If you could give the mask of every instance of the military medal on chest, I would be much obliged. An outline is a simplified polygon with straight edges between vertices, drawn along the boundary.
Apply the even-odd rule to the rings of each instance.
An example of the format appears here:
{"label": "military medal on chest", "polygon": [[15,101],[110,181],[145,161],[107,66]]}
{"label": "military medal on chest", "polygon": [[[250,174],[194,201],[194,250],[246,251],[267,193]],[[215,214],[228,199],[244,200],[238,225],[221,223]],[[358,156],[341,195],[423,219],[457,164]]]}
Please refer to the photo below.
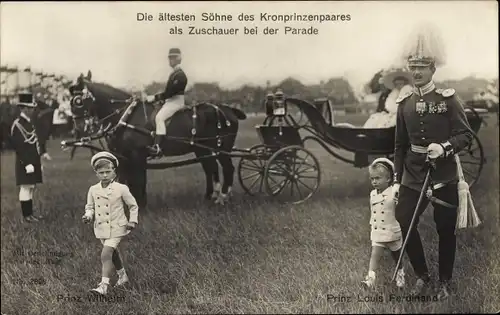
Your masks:
{"label": "military medal on chest", "polygon": [[447,105],[445,101],[443,101],[439,102],[436,106],[437,108],[437,112],[439,113],[443,113],[447,112]]}
{"label": "military medal on chest", "polygon": [[422,115],[426,112],[426,102],[422,99],[421,99],[416,102],[416,109],[415,107],[416,112]]}
{"label": "military medal on chest", "polygon": [[429,114],[432,114],[437,113],[437,108],[435,103],[433,102],[429,102],[428,105],[428,110]]}

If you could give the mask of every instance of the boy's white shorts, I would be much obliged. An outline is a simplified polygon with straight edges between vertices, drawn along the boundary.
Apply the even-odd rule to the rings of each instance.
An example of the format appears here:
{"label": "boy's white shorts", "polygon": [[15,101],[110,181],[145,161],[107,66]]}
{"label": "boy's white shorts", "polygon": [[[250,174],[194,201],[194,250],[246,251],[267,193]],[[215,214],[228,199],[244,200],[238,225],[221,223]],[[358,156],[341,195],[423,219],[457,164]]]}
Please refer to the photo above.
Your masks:
{"label": "boy's white shorts", "polygon": [[392,251],[396,251],[402,248],[402,244],[403,244],[402,238],[400,238],[394,241],[384,242],[380,242],[372,241],[372,246],[376,246],[380,247],[387,248]]}
{"label": "boy's white shorts", "polygon": [[104,239],[100,239],[101,243],[105,246],[111,247],[116,249],[122,238],[120,237],[114,237],[116,238]]}

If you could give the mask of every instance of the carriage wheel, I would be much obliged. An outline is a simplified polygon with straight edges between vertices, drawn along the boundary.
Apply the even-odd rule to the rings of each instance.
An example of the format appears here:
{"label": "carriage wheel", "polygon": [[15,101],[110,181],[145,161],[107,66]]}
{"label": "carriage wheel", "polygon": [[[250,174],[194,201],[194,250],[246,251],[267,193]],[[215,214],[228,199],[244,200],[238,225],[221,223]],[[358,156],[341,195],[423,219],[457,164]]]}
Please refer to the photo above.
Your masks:
{"label": "carriage wheel", "polygon": [[475,133],[472,133],[473,137],[470,145],[462,150],[459,154],[460,159],[464,175],[466,181],[471,188],[479,179],[485,160],[484,153],[482,145],[478,137]]}
{"label": "carriage wheel", "polygon": [[319,162],[315,156],[308,150],[300,146],[289,146],[276,151],[270,158],[265,169],[264,179],[266,190],[268,194],[275,197],[279,195],[288,202],[295,204],[301,203],[307,200],[315,193],[319,186],[321,178],[321,174]]}
{"label": "carriage wheel", "polygon": [[252,196],[262,193],[263,185],[264,172],[266,165],[266,145],[260,144],[250,148],[249,158],[242,157],[237,167],[238,171],[238,179],[243,190],[248,194]]}

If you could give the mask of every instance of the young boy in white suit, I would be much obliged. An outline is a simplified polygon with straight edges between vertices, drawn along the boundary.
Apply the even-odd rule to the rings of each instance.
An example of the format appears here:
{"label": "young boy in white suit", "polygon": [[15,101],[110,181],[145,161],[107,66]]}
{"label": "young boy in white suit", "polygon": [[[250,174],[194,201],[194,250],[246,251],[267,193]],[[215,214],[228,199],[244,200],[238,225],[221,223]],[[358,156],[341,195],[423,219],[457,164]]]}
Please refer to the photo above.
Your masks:
{"label": "young boy in white suit", "polygon": [[[397,263],[402,245],[402,234],[401,229],[395,215],[395,203],[391,195],[394,170],[394,165],[388,158],[377,158],[369,167],[370,180],[374,189],[370,192],[370,206],[371,216],[370,220],[372,248],[368,274],[363,282],[368,287],[374,286],[379,261],[385,249],[389,249],[395,262]],[[396,277],[396,285],[403,288],[405,284],[404,270],[401,265]]]}
{"label": "young boy in white suit", "polygon": [[[88,192],[84,215],[82,218],[85,223],[90,223],[94,218],[94,230],[95,236],[103,243],[103,248],[101,253],[102,271],[102,281],[97,287],[90,292],[106,295],[108,291],[110,277],[113,267],[117,270],[119,278],[115,285],[119,286],[128,282],[128,277],[123,266],[121,256],[118,250],[118,246],[122,238],[135,228],[138,222],[138,206],[136,201],[128,187],[115,181],[116,175],[115,171],[119,163],[117,158],[112,154],[108,152],[100,152],[92,157],[91,164],[98,177],[100,182],[90,187]],[[130,220],[127,219],[125,212],[124,205],[128,206],[130,214]]]}

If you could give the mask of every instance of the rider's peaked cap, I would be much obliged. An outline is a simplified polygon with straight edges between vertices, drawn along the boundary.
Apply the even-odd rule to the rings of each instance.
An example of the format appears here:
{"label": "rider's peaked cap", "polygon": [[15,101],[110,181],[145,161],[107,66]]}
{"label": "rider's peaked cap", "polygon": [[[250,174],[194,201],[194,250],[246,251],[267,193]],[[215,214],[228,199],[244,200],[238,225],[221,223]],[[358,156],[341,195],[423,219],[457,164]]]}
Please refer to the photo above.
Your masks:
{"label": "rider's peaked cap", "polygon": [[428,66],[433,64],[437,67],[445,65],[446,60],[446,56],[443,42],[437,29],[433,26],[425,24],[417,28],[412,35],[407,38],[409,39],[403,50],[402,58],[407,62],[409,66]]}
{"label": "rider's peaked cap", "polygon": [[169,51],[168,55],[169,57],[172,56],[180,56],[181,54],[181,52],[179,48],[171,48]]}
{"label": "rider's peaked cap", "polygon": [[37,103],[35,101],[32,93],[28,92],[18,93],[18,100],[17,105],[20,106],[30,107],[34,108],[37,107]]}
{"label": "rider's peaked cap", "polygon": [[119,164],[119,163],[118,159],[111,153],[109,152],[103,151],[94,155],[91,159],[91,165],[95,170],[95,166],[98,160],[105,159],[111,161],[115,168],[117,168]]}

